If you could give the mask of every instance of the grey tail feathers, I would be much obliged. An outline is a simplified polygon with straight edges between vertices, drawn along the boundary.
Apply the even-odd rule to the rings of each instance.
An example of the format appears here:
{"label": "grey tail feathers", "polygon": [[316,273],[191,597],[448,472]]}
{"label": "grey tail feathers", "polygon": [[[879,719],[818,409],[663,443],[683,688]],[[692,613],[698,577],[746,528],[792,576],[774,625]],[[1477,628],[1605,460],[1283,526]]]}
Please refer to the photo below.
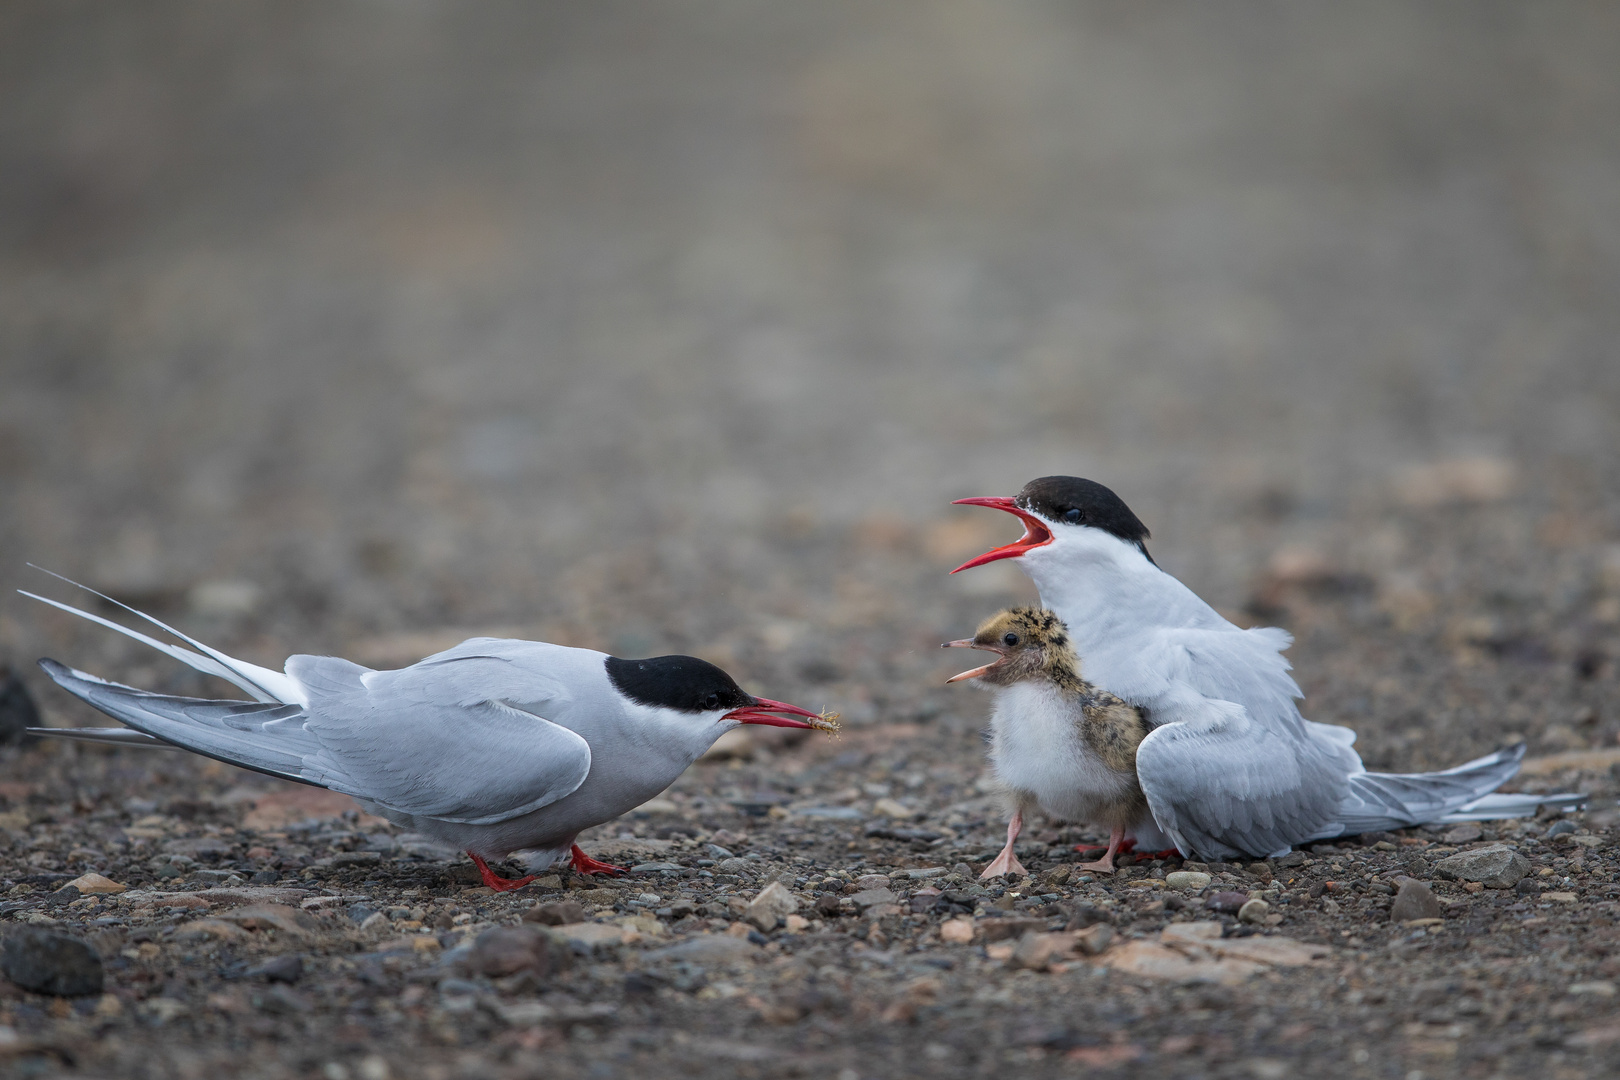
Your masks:
{"label": "grey tail feathers", "polygon": [[33,568],[92,594],[163,630],[193,647],[195,651],[166,643],[97,615],[24,590],[18,590],[21,594],[115,631],[165,653],[198,671],[224,679],[243,690],[259,701],[307,703],[298,684],[284,674],[233,658],[181,632],[157,619],[86,586],[48,570],[29,564]]}
{"label": "grey tail feathers", "polygon": [[1350,789],[1340,809],[1341,836],[1432,823],[1498,819],[1533,815],[1541,806],[1572,807],[1585,801],[1583,794],[1567,793],[1553,795],[1493,794],[1495,789],[1515,776],[1526,751],[1523,742],[1447,770],[1414,774],[1356,773],[1349,778]]}
{"label": "grey tail feathers", "polygon": [[154,738],[144,733],[126,728],[97,727],[87,728],[60,728],[38,727],[25,729],[29,734],[72,741],[129,747],[175,750],[182,748],[175,744]]}
{"label": "grey tail feathers", "polygon": [[118,733],[110,729],[75,729],[67,736],[64,729],[38,729],[40,734],[141,746],[137,732],[157,745],[169,744],[236,766],[301,783],[312,783],[301,774],[306,753],[319,751],[314,739],[303,729],[304,709],[296,704],[200,699],[156,694],[101,679],[46,658],[39,665],[59,686],[135,731]]}

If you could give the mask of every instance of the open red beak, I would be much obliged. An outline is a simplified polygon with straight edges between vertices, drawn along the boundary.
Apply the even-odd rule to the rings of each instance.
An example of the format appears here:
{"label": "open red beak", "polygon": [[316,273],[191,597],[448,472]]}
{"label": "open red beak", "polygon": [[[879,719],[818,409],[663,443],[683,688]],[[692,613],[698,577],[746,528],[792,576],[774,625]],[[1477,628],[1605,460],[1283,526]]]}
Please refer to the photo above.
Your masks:
{"label": "open red beak", "polygon": [[[821,715],[787,703],[755,697],[753,705],[733,710],[725,715],[724,719],[733,719],[745,724],[807,729],[824,729],[828,723]],[[771,714],[781,712],[801,717],[809,718],[810,722]]]}
{"label": "open red beak", "polygon": [[954,573],[1002,559],[1018,557],[1035,548],[1051,542],[1053,538],[1049,529],[1038,517],[1017,506],[1012,497],[975,497],[953,500],[954,504],[987,506],[1013,514],[1023,522],[1025,532],[1017,541],[994,549],[972,559],[950,572]]}

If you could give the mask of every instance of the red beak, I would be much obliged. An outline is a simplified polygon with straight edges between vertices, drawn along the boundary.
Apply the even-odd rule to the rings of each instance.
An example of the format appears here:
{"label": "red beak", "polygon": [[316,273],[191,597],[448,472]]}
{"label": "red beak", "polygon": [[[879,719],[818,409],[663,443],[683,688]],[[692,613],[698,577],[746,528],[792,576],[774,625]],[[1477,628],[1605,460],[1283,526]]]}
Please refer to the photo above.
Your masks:
{"label": "red beak", "polygon": [[821,715],[787,703],[756,697],[753,705],[740,708],[727,713],[723,719],[734,719],[747,724],[793,728],[814,729],[822,727],[822,723],[814,723],[772,715],[773,712],[783,712],[817,721],[822,721]]}
{"label": "red beak", "polygon": [[1017,506],[1012,497],[975,497],[954,500],[953,504],[988,506],[1013,514],[1023,522],[1025,532],[1017,541],[994,549],[966,562],[950,573],[954,573],[998,560],[1018,557],[1035,548],[1051,542],[1053,538],[1050,531],[1041,519]]}

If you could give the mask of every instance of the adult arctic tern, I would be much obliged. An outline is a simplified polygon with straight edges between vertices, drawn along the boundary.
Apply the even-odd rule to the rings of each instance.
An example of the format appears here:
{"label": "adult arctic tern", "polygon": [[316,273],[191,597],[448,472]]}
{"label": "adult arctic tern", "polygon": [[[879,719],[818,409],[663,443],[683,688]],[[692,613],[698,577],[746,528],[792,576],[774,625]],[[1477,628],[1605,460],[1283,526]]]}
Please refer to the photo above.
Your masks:
{"label": "adult arctic tern", "polygon": [[485,861],[521,851],[531,870],[544,869],[565,856],[582,873],[618,873],[621,869],[589,858],[573,841],[580,831],[623,814],[661,792],[725,732],[743,724],[831,729],[837,720],[789,704],[749,695],[715,665],[687,655],[628,660],[585,649],[514,639],[474,638],[403,669],[375,671],[336,657],[293,655],[279,672],[234,659],[124,604],[118,606],[177,637],[193,649],[171,645],[67,604],[25,592],[31,597],[144,642],[203,673],[220,677],[251,695],[255,701],[197,699],[156,694],[107,681],[44,658],[39,663],[58,685],[131,728],[33,729],[38,734],[128,745],[179,747],[241,767],[351,795],[368,811],[466,850],[488,886],[502,891],[526,885],[534,875],[512,880],[497,877]]}
{"label": "adult arctic tern", "polygon": [[1279,855],[1295,845],[1339,836],[1430,823],[1532,815],[1541,805],[1568,806],[1581,802],[1581,795],[1503,795],[1490,793],[1517,773],[1525,749],[1522,743],[1442,772],[1415,774],[1369,774],[1353,748],[1354,730],[1303,719],[1295,701],[1302,696],[1281,653],[1293,640],[1280,628],[1239,629],[1153,561],[1145,545],[1149,531],[1113,491],[1091,480],[1053,475],[1030,481],[1016,497],[961,498],[957,503],[992,507],[1017,516],[1026,529],[1020,539],[972,559],[952,573],[1002,559],[1015,559],[1037,586],[1043,604],[1066,623],[1089,680],[1145,711],[1153,729],[1137,748],[1136,769],[1151,812],[1135,832],[1138,843],[1157,847],[1160,830],[1182,854],[1218,858]]}

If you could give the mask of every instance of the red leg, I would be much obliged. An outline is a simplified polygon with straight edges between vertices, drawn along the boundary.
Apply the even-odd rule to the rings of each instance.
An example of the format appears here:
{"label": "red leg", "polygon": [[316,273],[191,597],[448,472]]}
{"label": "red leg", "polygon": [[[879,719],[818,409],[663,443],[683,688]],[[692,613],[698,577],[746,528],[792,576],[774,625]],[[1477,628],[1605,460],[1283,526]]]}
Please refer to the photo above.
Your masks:
{"label": "red leg", "polygon": [[[1133,852],[1137,842],[1135,837],[1123,839],[1115,850],[1115,854],[1124,854]],[[1108,845],[1085,845],[1076,845],[1074,849],[1077,853],[1086,854],[1094,852],[1105,852],[1110,850]]]}
{"label": "red leg", "polygon": [[477,867],[486,886],[498,892],[514,890],[522,887],[535,880],[536,875],[529,875],[516,879],[506,879],[496,875],[483,858],[469,851],[467,853]]}
{"label": "red leg", "polygon": [[571,866],[576,872],[587,875],[596,874],[603,874],[611,876],[618,876],[627,872],[626,868],[593,859],[584,853],[577,844],[571,846]]}

